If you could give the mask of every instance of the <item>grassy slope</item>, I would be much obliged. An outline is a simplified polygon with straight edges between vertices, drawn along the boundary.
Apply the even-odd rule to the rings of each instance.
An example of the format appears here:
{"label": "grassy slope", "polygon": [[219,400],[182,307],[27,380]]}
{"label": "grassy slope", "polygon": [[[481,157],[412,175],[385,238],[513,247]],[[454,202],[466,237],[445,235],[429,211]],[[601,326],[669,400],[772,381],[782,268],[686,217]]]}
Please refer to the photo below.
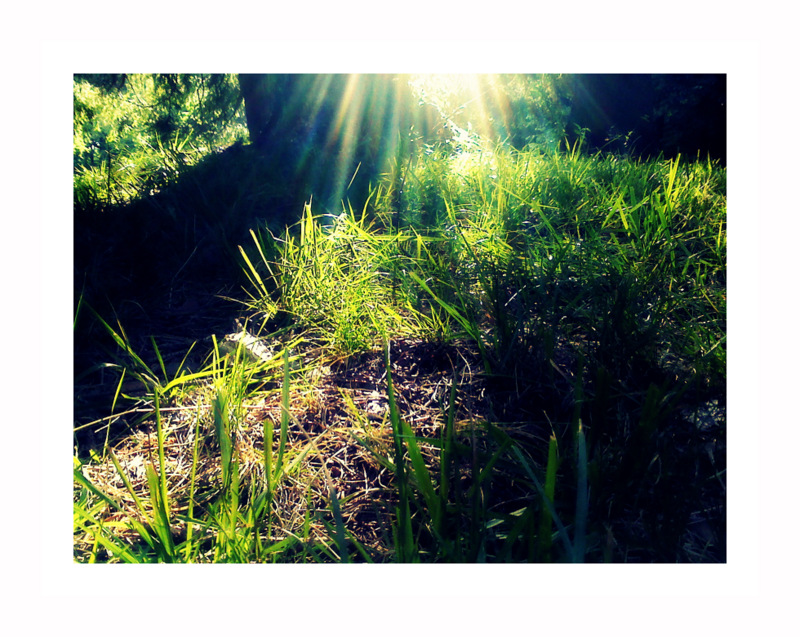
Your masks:
{"label": "grassy slope", "polygon": [[[455,159],[435,154],[408,164],[401,193],[383,183],[364,210],[316,219],[309,208],[291,235],[277,238],[263,227],[242,243],[241,266],[249,279],[247,327],[272,347],[274,359],[249,363],[242,354],[212,351],[200,376],[168,383],[178,372],[126,359],[127,372],[148,387],[131,427],[112,443],[115,455],[76,461],[75,555],[77,560],[180,561],[720,561],[725,559],[725,171],[708,163],[647,162],[583,156],[577,150],[556,155],[496,151]],[[242,179],[241,192],[257,186]]]}

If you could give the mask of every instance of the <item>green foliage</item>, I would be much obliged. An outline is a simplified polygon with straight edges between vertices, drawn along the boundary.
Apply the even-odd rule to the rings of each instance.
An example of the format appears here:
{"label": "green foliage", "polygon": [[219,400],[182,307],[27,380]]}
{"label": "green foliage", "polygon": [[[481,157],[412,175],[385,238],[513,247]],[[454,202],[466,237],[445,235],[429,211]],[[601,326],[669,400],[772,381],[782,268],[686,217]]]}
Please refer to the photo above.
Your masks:
{"label": "green foliage", "polygon": [[503,121],[505,136],[515,148],[533,147],[549,150],[554,150],[560,147],[568,131],[570,111],[569,100],[571,91],[563,75],[525,75],[505,76],[505,90],[508,100]]}
{"label": "green foliage", "polygon": [[362,216],[357,217],[351,208],[323,226],[325,218],[313,216],[311,206],[307,204],[297,235],[289,234],[280,242],[278,255],[273,257],[263,234],[254,237],[259,259],[251,257],[242,249],[246,275],[257,285],[251,308],[262,310],[271,303],[269,289],[275,289],[280,295],[280,309],[293,316],[301,327],[315,331],[339,353],[348,354],[369,349],[387,334],[399,335],[417,333],[421,329],[407,289],[400,279],[409,261],[398,248],[407,238],[399,236],[391,238],[378,234]]}
{"label": "green foliage", "polygon": [[466,132],[475,132],[482,138],[497,142],[507,142],[519,150],[527,146],[555,151],[563,142],[569,125],[570,108],[569,103],[573,91],[566,76],[547,74],[524,75],[520,74],[478,76],[415,76],[411,82],[420,100],[435,107],[443,120],[443,126],[450,129],[456,138]]}
{"label": "green foliage", "polygon": [[92,209],[133,199],[158,190],[175,181],[181,170],[218,148],[225,147],[247,136],[236,77],[227,75],[134,75],[120,76],[76,75],[74,79],[74,130],[73,153],[75,184],[75,205],[82,209]]}

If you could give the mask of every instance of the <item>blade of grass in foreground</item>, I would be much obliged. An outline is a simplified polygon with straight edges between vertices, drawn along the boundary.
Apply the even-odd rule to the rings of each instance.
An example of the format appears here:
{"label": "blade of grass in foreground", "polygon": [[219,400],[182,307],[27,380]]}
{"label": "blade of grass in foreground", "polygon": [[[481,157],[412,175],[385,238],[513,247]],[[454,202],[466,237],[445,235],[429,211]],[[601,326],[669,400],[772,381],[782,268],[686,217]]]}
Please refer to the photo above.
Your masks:
{"label": "blade of grass in foreground", "polygon": [[340,503],[336,493],[336,489],[331,479],[329,479],[329,493],[335,524],[335,539],[339,552],[340,558],[343,563],[349,563],[349,553],[347,549],[347,543],[345,529],[341,511]]}
{"label": "blade of grass in foreground", "polygon": [[159,392],[155,393],[155,414],[157,430],[158,460],[159,458],[159,490],[160,500],[165,516],[169,518],[168,495],[168,490],[167,486],[164,447],[165,442],[160,407]]}
{"label": "blade of grass in foreground", "polygon": [[121,541],[112,537],[105,537],[103,524],[81,506],[75,503],[74,510],[78,516],[85,521],[92,523],[93,527],[87,530],[95,538],[95,546],[90,563],[94,563],[96,559],[97,545],[99,543],[112,555],[127,563],[142,563]]}
{"label": "blade of grass in foreground", "polygon": [[158,387],[157,376],[149,367],[131,348],[126,335],[121,325],[119,334],[92,308],[87,305],[94,315],[100,322],[119,348],[126,352],[134,362],[140,371],[136,371],[132,370],[132,373],[148,387]]}
{"label": "blade of grass in foreground", "polygon": [[[159,545],[154,546],[164,562],[175,562],[175,549],[170,526],[164,450],[164,438],[159,401],[159,392],[156,390],[154,407],[157,427],[157,440],[159,464],[159,475],[156,475],[155,469],[151,462],[146,465],[146,475],[153,514],[151,525],[159,540]],[[112,459],[126,486],[133,496],[143,515],[146,515],[145,511],[112,452]]]}
{"label": "blade of grass in foreground", "polygon": [[140,536],[158,555],[163,555],[163,550],[158,541],[151,536],[145,525],[151,525],[150,518],[121,467],[118,460],[112,450],[109,450],[109,455],[116,469],[127,489],[132,496],[137,507],[146,524],[143,524],[133,517],[118,503],[100,490],[87,479],[78,468],[74,468],[73,475],[74,480],[86,488],[95,495],[100,498],[114,509],[128,517],[133,528]]}
{"label": "blade of grass in foreground", "polygon": [[146,475],[150,494],[151,504],[154,513],[153,526],[163,548],[163,553],[164,561],[169,562],[174,562],[175,547],[172,539],[168,515],[166,509],[167,505],[161,494],[160,490],[159,479],[152,465],[148,463],[146,467]]}
{"label": "blade of grass in foreground", "polygon": [[550,515],[558,530],[560,538],[564,546],[566,553],[571,559],[574,555],[573,547],[566,530],[560,518],[555,510],[552,500],[548,498],[540,482],[520,450],[517,445],[513,445],[512,451],[520,462],[523,468],[534,484],[542,499]]}
{"label": "blade of grass in foreground", "polygon": [[397,510],[397,524],[395,534],[395,543],[398,561],[402,563],[416,561],[416,554],[412,535],[408,485],[405,469],[404,452],[399,411],[396,404],[391,373],[390,344],[388,339],[384,346],[384,357],[387,376],[387,390],[392,427],[395,455],[395,474],[399,495],[399,502]]}
{"label": "blade of grass in foreground", "polygon": [[230,426],[228,410],[228,396],[226,388],[221,385],[217,387],[217,392],[212,401],[213,417],[217,439],[220,448],[223,486],[226,488],[231,484],[231,465],[233,454],[233,448],[230,431]]}
{"label": "blade of grass in foreground", "polygon": [[453,456],[454,444],[454,432],[455,410],[457,391],[457,376],[454,368],[450,397],[445,425],[442,435],[442,447],[440,467],[440,502],[439,506],[442,514],[442,524],[444,524],[444,519],[450,488],[450,469]]}
{"label": "blade of grass in foreground", "polygon": [[583,562],[585,558],[585,550],[586,530],[588,514],[588,490],[587,467],[587,455],[585,435],[582,426],[582,422],[579,420],[578,431],[578,469],[577,487],[576,514],[574,546],[573,562]]}
{"label": "blade of grass in foreground", "polygon": [[283,458],[287,439],[290,414],[289,408],[290,396],[290,379],[289,356],[289,350],[288,347],[284,349],[284,376],[282,390],[281,415],[281,424],[280,439],[276,470],[276,474],[280,474],[283,464]]}
{"label": "blade of grass in foreground", "polygon": [[431,480],[429,472],[422,456],[416,438],[407,422],[400,418],[402,434],[406,442],[412,470],[415,481],[422,494],[428,509],[428,514],[433,524],[433,529],[438,529],[441,521],[440,516],[440,501],[437,497]]}
{"label": "blade of grass in foreground", "polygon": [[[541,518],[538,535],[538,556],[541,562],[550,562],[550,556],[552,533],[552,517],[550,512],[543,500],[543,505],[541,513]],[[558,465],[557,446],[557,441],[555,435],[551,434],[549,442],[548,457],[544,489],[544,495],[550,502],[554,502],[556,475]]]}
{"label": "blade of grass in foreground", "polygon": [[263,442],[264,464],[264,473],[266,485],[266,491],[269,499],[271,499],[272,493],[274,487],[273,464],[273,452],[272,448],[274,433],[274,424],[271,417],[265,417],[263,424]]}
{"label": "blade of grass in foreground", "polygon": [[199,434],[200,426],[200,415],[198,410],[196,417],[193,445],[191,474],[190,475],[188,504],[188,508],[186,516],[187,531],[186,532],[186,541],[184,553],[184,561],[188,563],[191,559],[193,548],[193,520],[194,504],[196,481],[196,475],[198,463]]}

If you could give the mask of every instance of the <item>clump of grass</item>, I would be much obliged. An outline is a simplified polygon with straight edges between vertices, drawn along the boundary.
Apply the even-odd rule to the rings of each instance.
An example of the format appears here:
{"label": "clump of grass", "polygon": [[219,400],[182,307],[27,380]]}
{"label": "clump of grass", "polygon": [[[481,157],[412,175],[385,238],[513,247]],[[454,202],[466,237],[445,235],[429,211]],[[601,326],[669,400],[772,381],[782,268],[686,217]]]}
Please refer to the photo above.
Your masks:
{"label": "clump of grass", "polygon": [[[253,235],[260,260],[251,258],[242,250],[248,275],[260,289],[261,295],[251,306],[256,309],[270,300],[270,288],[275,290],[280,300],[280,309],[293,317],[298,328],[313,331],[326,341],[337,355],[347,355],[369,349],[385,334],[401,336],[417,334],[422,328],[407,291],[401,281],[408,261],[398,249],[403,237],[382,235],[376,232],[363,214],[358,218],[351,207],[336,218],[314,216],[311,205],[307,203],[296,234],[288,233],[278,243],[276,261],[270,261],[263,237]],[[258,269],[265,272],[263,278]]]}

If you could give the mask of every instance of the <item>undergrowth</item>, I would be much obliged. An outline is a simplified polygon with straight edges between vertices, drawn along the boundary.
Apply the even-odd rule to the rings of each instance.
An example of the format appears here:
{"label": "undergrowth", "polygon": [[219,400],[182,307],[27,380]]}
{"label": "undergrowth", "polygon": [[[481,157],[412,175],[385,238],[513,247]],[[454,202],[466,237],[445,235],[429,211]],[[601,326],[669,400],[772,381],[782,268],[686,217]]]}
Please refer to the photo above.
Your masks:
{"label": "undergrowth", "polygon": [[[468,156],[438,152],[405,164],[401,194],[388,182],[376,185],[369,200],[336,216],[316,214],[308,203],[298,224],[281,234],[265,226],[254,227],[237,257],[248,282],[244,330],[267,347],[268,355],[248,355],[245,339],[226,351],[214,339],[200,372],[153,370],[131,349],[122,330],[102,321],[118,347],[119,388],[133,375],[140,383],[139,424],[114,440],[106,433],[102,450],[75,458],[75,559],[79,561],[264,562],[656,562],[725,561],[726,171],[710,161],[646,161],[583,154],[578,144],[561,152],[515,152],[501,146],[475,149]],[[118,389],[111,409],[119,411],[126,394]]]}

